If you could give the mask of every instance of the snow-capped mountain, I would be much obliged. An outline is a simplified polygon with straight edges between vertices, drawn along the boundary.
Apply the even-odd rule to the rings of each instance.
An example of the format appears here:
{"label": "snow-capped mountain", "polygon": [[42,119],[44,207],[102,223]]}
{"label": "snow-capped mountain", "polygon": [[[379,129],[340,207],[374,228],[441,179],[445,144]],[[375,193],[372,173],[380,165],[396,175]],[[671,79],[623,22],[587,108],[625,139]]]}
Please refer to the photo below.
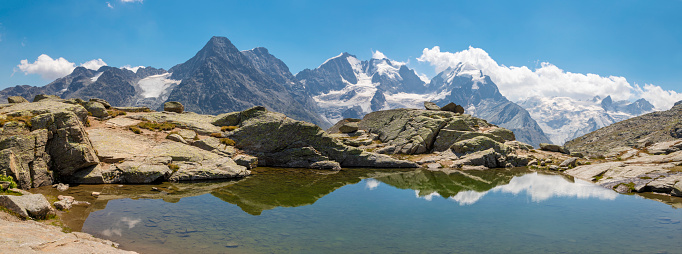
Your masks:
{"label": "snow-capped mountain", "polygon": [[499,91],[495,84],[479,70],[463,65],[445,70],[432,79],[428,85],[412,70],[403,63],[389,59],[380,52],[375,52],[372,59],[368,61],[361,61],[346,52],[326,61],[315,70],[306,69],[295,75],[313,95],[321,110],[321,114],[329,121],[333,123],[345,118],[360,118],[371,111],[396,108],[423,108],[423,101],[433,101],[442,106],[451,101],[464,106],[469,113],[487,120],[492,123],[509,129],[515,132],[518,140],[537,146],[540,142],[549,142],[549,140],[525,109],[506,99]]}
{"label": "snow-capped mountain", "polygon": [[562,145],[566,142],[606,126],[652,111],[654,107],[648,101],[641,99],[634,102],[624,101],[613,101],[609,95],[603,99],[597,96],[590,100],[581,101],[566,97],[542,98],[536,97],[532,97],[518,103],[530,112],[531,116],[537,121],[542,129],[549,137],[552,143]]}
{"label": "snow-capped mountain", "polygon": [[439,106],[452,102],[461,105],[465,108],[465,112],[486,120],[491,123],[511,130],[515,133],[517,140],[536,146],[540,143],[548,143],[549,139],[537,123],[525,109],[515,103],[510,101],[500,93],[496,84],[486,75],[482,71],[464,63],[461,63],[456,66],[448,68],[435,76],[427,86],[427,91]]}
{"label": "snow-capped mountain", "polygon": [[408,68],[405,63],[388,59],[382,53],[377,51],[372,59],[368,61],[361,61],[355,56],[348,53],[343,53],[326,61],[317,68],[313,69],[306,69],[298,73],[296,77],[313,96],[321,111],[321,115],[331,123],[335,123],[344,118],[359,118],[370,112],[385,109],[403,107],[421,107],[423,101],[433,99],[427,94],[422,94],[425,90],[425,82],[418,76],[414,70]]}

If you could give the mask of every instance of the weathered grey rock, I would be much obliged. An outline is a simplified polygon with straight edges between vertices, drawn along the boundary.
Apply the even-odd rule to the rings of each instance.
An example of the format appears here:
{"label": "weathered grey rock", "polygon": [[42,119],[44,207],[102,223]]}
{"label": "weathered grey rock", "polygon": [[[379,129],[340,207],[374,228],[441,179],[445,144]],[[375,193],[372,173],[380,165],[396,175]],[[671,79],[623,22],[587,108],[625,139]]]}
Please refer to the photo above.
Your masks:
{"label": "weathered grey rock", "polygon": [[212,133],[220,132],[220,127],[219,127],[211,123],[215,121],[216,116],[198,114],[190,112],[186,112],[181,114],[163,111],[165,112],[151,112],[142,114],[127,116],[128,118],[147,121],[162,123],[166,122],[176,124],[178,127],[195,131],[200,134],[209,135]]}
{"label": "weathered grey rock", "polygon": [[29,195],[16,196],[6,195],[0,195],[0,206],[4,207],[26,219],[27,218],[43,219],[54,212],[50,204],[45,197],[41,194],[31,194]]}
{"label": "weathered grey rock", "polygon": [[348,122],[339,127],[339,131],[342,133],[350,133],[358,131],[358,123],[356,122]]}
{"label": "weathered grey rock", "polygon": [[0,151],[0,170],[3,170],[3,174],[9,175],[13,177],[19,188],[26,189],[30,188],[31,184],[30,173],[28,169],[24,168],[24,164],[19,157],[16,156],[11,148],[8,148]]}
{"label": "weathered grey rock", "polygon": [[455,113],[462,114],[464,113],[464,109],[463,107],[452,102],[451,102],[446,105],[440,108],[440,110],[445,111],[453,112]]}
{"label": "weathered grey rock", "polygon": [[506,153],[507,148],[502,144],[488,137],[484,136],[478,136],[473,138],[460,141],[457,142],[451,146],[452,151],[458,154],[465,154],[492,149],[499,153]]}
{"label": "weathered grey rock", "polygon": [[164,102],[164,111],[179,113],[181,113],[184,111],[184,107],[180,102],[174,101]]}
{"label": "weathered grey rock", "polygon": [[95,151],[83,126],[74,113],[70,112],[61,112],[54,114],[54,124],[49,127],[55,129],[50,140],[46,145],[46,150],[50,155],[53,162],[59,162],[53,164],[51,168],[55,172],[58,177],[66,177],[70,176],[77,171],[98,164],[99,160]]}
{"label": "weathered grey rock", "polygon": [[433,144],[433,150],[439,152],[448,150],[462,135],[466,133],[465,131],[464,131],[441,129],[438,134]]}
{"label": "weathered grey rock", "polygon": [[309,168],[314,169],[333,170],[341,170],[341,167],[339,163],[334,161],[320,161],[310,164]]}
{"label": "weathered grey rock", "polygon": [[237,165],[240,165],[245,167],[250,170],[258,166],[258,158],[253,156],[241,154],[236,156],[233,159]]}
{"label": "weathered grey rock", "polygon": [[442,109],[436,104],[432,102],[426,101],[425,100],[424,105],[425,109],[428,110],[433,110],[437,111]]}
{"label": "weathered grey rock", "polygon": [[570,156],[575,157],[582,158],[585,156],[582,153],[578,152],[572,152],[571,151]]}
{"label": "weathered grey rock", "polygon": [[574,167],[576,166],[577,158],[573,157],[565,160],[558,166],[561,167]]}
{"label": "weathered grey rock", "polygon": [[196,140],[197,138],[197,133],[194,131],[192,130],[182,129],[178,131],[178,134],[185,140],[189,142],[189,141]]}
{"label": "weathered grey rock", "polygon": [[68,190],[69,186],[68,184],[59,183],[58,185],[57,183],[56,189],[61,192]]}
{"label": "weathered grey rock", "polygon": [[506,146],[512,149],[517,150],[529,151],[533,149],[534,148],[530,145],[519,141],[514,140],[512,141],[507,141],[503,144]]}
{"label": "weathered grey rock", "polygon": [[[487,134],[492,134],[493,136],[501,138],[503,140],[496,140],[499,142],[515,141],[515,136],[513,132],[504,128],[494,127],[483,132]],[[525,145],[531,147],[533,147],[529,145]]]}
{"label": "weathered grey rock", "polygon": [[30,102],[23,97],[21,96],[10,96],[6,99],[8,99],[8,103],[28,103]]}
{"label": "weathered grey rock", "polygon": [[480,166],[484,166],[488,168],[496,168],[504,165],[499,164],[498,159],[502,156],[494,150],[496,149],[491,148],[484,150],[479,150],[475,152],[466,155],[459,160],[459,163],[466,165]]}
{"label": "weathered grey rock", "polygon": [[230,158],[223,157],[221,158],[209,161],[205,161],[201,163],[191,162],[179,162],[180,169],[177,172],[173,173],[169,180],[174,182],[181,181],[209,180],[214,179],[226,179],[237,178],[247,176],[250,172],[246,167],[238,165]]}
{"label": "weathered grey rock", "polygon": [[671,195],[679,197],[682,197],[682,181],[680,181],[674,184],[672,191],[671,189]]}
{"label": "weathered grey rock", "polygon": [[538,165],[538,163],[537,159],[534,159],[532,160],[526,165],[530,166],[534,166]]}
{"label": "weathered grey rock", "polygon": [[560,167],[556,165],[551,165],[550,164],[549,169],[552,170],[556,171],[560,169]]}
{"label": "weathered grey rock", "polygon": [[33,102],[38,102],[44,100],[58,100],[62,99],[58,96],[56,95],[51,95],[39,94],[34,97]]}
{"label": "weathered grey rock", "polygon": [[678,139],[678,140],[669,141],[665,142],[657,143],[647,148],[647,151],[651,154],[656,154],[654,155],[663,154],[667,154],[682,150],[682,139]]}
{"label": "weathered grey rock", "polygon": [[212,121],[212,124],[218,126],[235,126],[239,124],[241,118],[240,113],[241,112],[229,112],[231,113],[226,113],[216,116],[214,121]]}
{"label": "weathered grey rock", "polygon": [[9,189],[9,188],[11,184],[10,182],[6,181],[0,181],[0,190],[4,191],[8,189]]}
{"label": "weathered grey rock", "polygon": [[671,193],[671,195],[676,183],[682,182],[682,173],[678,174],[664,174],[661,176],[654,179],[646,185],[646,190],[655,192],[664,193]]}
{"label": "weathered grey rock", "polygon": [[66,210],[70,210],[72,207],[72,202],[70,202],[67,200],[61,200],[53,203],[54,206],[59,210],[65,211]]}
{"label": "weathered grey rock", "polygon": [[84,103],[83,107],[84,106],[88,112],[92,114],[92,116],[99,118],[103,118],[109,116],[108,112],[107,112],[105,107],[103,104],[96,101],[89,101],[85,103]]}
{"label": "weathered grey rock", "polygon": [[267,111],[263,108],[253,108],[240,112],[241,118],[238,129],[228,133],[228,137],[236,141],[236,146],[251,155],[258,157],[259,166],[307,167],[318,161],[331,160],[339,162],[341,166],[348,167],[419,167],[416,163],[397,160],[384,155],[368,153],[356,148],[344,145],[339,141],[332,138],[318,126],[312,124],[291,119],[282,114]]}
{"label": "weathered grey rock", "polygon": [[159,182],[168,179],[173,172],[167,165],[159,164],[138,163],[129,161],[124,162],[115,166],[120,172],[122,183],[139,184],[144,184],[148,183]]}
{"label": "weathered grey rock", "polygon": [[547,151],[564,153],[564,151],[563,147],[558,145],[545,143],[540,143],[540,149],[544,151]]}
{"label": "weathered grey rock", "polygon": [[106,109],[110,109],[111,107],[111,106],[106,100],[97,98],[92,98],[88,101],[94,102],[98,102],[102,104]]}
{"label": "weathered grey rock", "polygon": [[182,143],[187,144],[187,142],[183,137],[178,134],[171,134],[166,137],[166,139],[167,139],[178,142]]}
{"label": "weathered grey rock", "polygon": [[204,150],[209,151],[226,156],[231,156],[235,154],[237,150],[233,146],[229,146],[221,143],[219,138],[211,137],[206,137],[206,138],[192,142],[192,144],[190,145],[200,148]]}

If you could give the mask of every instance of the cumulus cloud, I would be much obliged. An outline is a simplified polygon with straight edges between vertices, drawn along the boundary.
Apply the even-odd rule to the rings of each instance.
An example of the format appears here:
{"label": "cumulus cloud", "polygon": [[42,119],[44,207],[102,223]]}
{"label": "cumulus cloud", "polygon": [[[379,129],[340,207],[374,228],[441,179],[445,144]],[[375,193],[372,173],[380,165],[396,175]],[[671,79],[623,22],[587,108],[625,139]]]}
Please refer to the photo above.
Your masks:
{"label": "cumulus cloud", "polygon": [[[62,57],[55,59],[45,54],[41,54],[32,64],[27,59],[21,60],[19,65],[16,66],[26,75],[31,74],[36,74],[47,80],[53,80],[70,74],[76,67],[75,63],[69,61]],[[99,67],[107,65],[102,59],[95,59],[86,62],[80,66],[90,69],[95,70],[99,69]]]}
{"label": "cumulus cloud", "polygon": [[51,80],[65,76],[72,72],[75,68],[75,64],[61,57],[57,59],[54,59],[49,56],[45,54],[41,54],[34,63],[29,63],[27,59],[21,60],[19,65],[16,66],[26,75],[31,74],[36,74],[40,75],[44,79]]}
{"label": "cumulus cloud", "polygon": [[94,70],[98,70],[100,67],[104,66],[108,66],[107,65],[101,58],[99,59],[94,59],[86,62],[80,65],[82,66],[89,69]]}
{"label": "cumulus cloud", "polygon": [[417,60],[421,62],[427,62],[436,68],[436,72],[440,72],[450,67],[454,67],[461,63],[480,70],[497,84],[502,94],[512,101],[519,101],[533,96],[548,97],[560,96],[583,100],[590,99],[597,95],[604,97],[609,95],[615,100],[632,100],[640,98],[644,98],[651,102],[656,108],[662,110],[670,108],[677,101],[682,100],[682,95],[672,91],[667,91],[658,86],[648,84],[642,89],[636,84],[630,84],[624,77],[614,76],[603,77],[596,74],[586,74],[567,72],[550,63],[542,62],[539,68],[532,70],[525,66],[518,67],[501,65],[491,58],[483,49],[470,47],[466,50],[453,53],[442,51],[436,46],[431,49],[425,48],[422,54]]}

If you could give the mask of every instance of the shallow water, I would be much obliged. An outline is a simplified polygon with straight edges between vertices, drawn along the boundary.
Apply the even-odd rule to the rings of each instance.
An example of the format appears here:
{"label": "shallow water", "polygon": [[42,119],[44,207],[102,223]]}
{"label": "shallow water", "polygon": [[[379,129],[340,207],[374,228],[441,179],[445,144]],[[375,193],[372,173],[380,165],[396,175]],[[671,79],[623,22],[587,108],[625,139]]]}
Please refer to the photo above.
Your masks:
{"label": "shallow water", "polygon": [[77,208],[65,216],[76,230],[82,224],[82,231],[121,243],[120,248],[145,253],[182,253],[186,252],[221,253],[468,253],[679,253],[682,248],[682,210],[663,203],[631,195],[621,195],[590,183],[559,176],[521,170],[456,171],[449,174],[423,170],[407,171],[350,169],[337,173],[300,169],[258,168],[254,175],[240,181],[207,183],[156,185],[162,192],[150,191],[151,186],[121,186],[109,185],[72,187],[69,194],[85,198],[90,191],[101,190],[104,194],[88,208]]}

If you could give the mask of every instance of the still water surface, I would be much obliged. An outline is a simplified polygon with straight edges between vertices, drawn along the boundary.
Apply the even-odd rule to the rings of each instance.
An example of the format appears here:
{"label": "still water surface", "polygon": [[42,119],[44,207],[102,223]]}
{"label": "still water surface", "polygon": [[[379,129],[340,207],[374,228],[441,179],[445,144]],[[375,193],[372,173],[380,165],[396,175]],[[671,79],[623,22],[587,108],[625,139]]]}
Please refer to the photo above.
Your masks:
{"label": "still water surface", "polygon": [[[156,186],[163,192],[149,192],[150,186],[95,186],[105,193],[86,212],[73,211],[72,217],[81,216],[82,231],[121,243],[120,248],[148,253],[461,253],[682,253],[682,210],[667,204],[631,195],[621,195],[590,183],[561,176],[520,170],[454,171],[448,174],[423,170],[401,172],[351,169],[334,174],[325,171],[259,168],[248,178],[232,182],[188,184],[165,184]],[[89,192],[92,187],[78,186],[73,191]]]}

